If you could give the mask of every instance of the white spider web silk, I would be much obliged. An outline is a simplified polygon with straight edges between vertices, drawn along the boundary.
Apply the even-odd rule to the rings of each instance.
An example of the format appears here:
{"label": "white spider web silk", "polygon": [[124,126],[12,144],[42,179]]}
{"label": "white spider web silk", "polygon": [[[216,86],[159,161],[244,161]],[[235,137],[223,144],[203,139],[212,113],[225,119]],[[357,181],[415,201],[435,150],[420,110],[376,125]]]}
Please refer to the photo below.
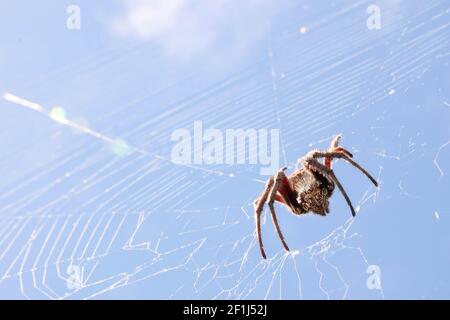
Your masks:
{"label": "white spider web silk", "polygon": [[[437,116],[437,128],[450,111],[449,78],[439,72],[448,68],[450,37],[448,1],[434,0],[409,4],[405,1],[381,1],[382,29],[370,32],[365,26],[367,1],[355,3],[340,1],[324,12],[301,12],[308,1],[272,16],[264,50],[256,50],[251,64],[236,67],[232,74],[204,80],[202,71],[164,69],[163,57],[150,49],[148,44],[133,42],[86,57],[17,88],[13,93],[40,104],[43,109],[29,110],[9,101],[2,101],[2,113],[9,119],[1,131],[1,141],[14,141],[5,144],[0,165],[4,178],[0,185],[0,297],[61,299],[118,298],[201,299],[307,299],[384,298],[389,276],[378,290],[368,290],[366,283],[368,266],[380,264],[384,275],[403,240],[389,250],[394,227],[400,228],[401,239],[411,238],[412,231],[399,227],[403,210],[413,210],[408,214],[418,220],[422,211],[443,223],[450,210],[441,202],[431,200],[431,208],[420,204],[430,196],[428,190],[415,187],[415,174],[436,189],[447,189],[449,131],[428,131],[419,124]],[[330,217],[293,217],[282,206],[276,206],[281,227],[292,252],[284,253],[269,219],[263,220],[263,236],[269,260],[261,260],[255,236],[252,203],[264,187],[258,166],[181,166],[170,163],[170,133],[177,128],[192,128],[193,120],[202,120],[205,127],[226,128],[279,128],[281,132],[281,162],[293,170],[297,159],[311,148],[326,148],[334,133],[343,132],[343,143],[381,184],[380,190],[373,188],[368,180],[342,162],[336,163],[335,169],[358,210],[356,219],[350,218],[350,212],[338,191],[333,196]],[[87,92],[51,93],[51,86],[69,75],[77,75],[63,85],[72,88],[86,81],[94,88]],[[66,107],[68,121],[59,119],[50,113],[51,105],[60,103]],[[115,92],[123,92],[131,78],[138,83],[119,97]],[[162,76],[159,82],[138,69],[147,65],[149,74]],[[309,29],[304,35],[298,31],[303,24]],[[18,125],[26,135],[16,135]],[[100,79],[111,79],[110,83],[99,83]],[[71,113],[88,120],[77,120]],[[415,171],[419,164],[424,173]]]}

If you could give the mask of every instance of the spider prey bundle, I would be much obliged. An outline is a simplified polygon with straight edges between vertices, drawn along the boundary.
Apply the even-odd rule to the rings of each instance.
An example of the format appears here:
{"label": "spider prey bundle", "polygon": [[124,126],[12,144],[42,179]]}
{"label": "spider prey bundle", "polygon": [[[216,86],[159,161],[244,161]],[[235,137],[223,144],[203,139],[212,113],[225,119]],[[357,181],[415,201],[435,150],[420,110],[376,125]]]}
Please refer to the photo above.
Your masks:
{"label": "spider prey bundle", "polygon": [[[332,141],[328,151],[312,150],[299,160],[303,167],[294,171],[290,176],[286,176],[284,172],[287,168],[282,168],[273,176],[268,179],[264,190],[260,197],[256,199],[254,203],[256,222],[256,227],[259,245],[262,256],[265,260],[266,256],[261,235],[261,214],[265,203],[267,202],[276,231],[285,249],[289,252],[289,247],[285,241],[277,220],[274,204],[275,201],[282,203],[295,215],[301,215],[310,212],[324,216],[329,212],[329,198],[331,197],[336,186],[340,190],[351,210],[353,217],[356,214],[350,199],[332,169],[332,160],[338,158],[343,159],[358,169],[368,177],[375,186],[379,186],[377,182],[368,172],[352,159],[353,155],[347,150],[339,146],[341,136],[337,135]],[[323,164],[318,160],[322,158],[324,159]]]}

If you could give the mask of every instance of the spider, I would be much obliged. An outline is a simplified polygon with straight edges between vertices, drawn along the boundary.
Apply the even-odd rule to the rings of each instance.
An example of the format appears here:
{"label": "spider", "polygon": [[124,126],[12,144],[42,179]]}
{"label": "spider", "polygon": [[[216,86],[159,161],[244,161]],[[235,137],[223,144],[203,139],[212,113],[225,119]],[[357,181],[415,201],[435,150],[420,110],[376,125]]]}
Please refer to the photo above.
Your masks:
{"label": "spider", "polygon": [[[323,216],[329,213],[329,198],[332,196],[335,186],[340,190],[351,210],[353,217],[356,214],[352,204],[346,192],[334,173],[332,169],[332,160],[338,158],[343,159],[358,169],[368,177],[377,188],[377,182],[368,172],[352,159],[353,155],[347,150],[339,146],[341,135],[337,135],[331,142],[330,148],[326,151],[312,150],[299,160],[303,167],[294,171],[290,176],[286,176],[284,172],[287,168],[285,167],[277,171],[275,175],[269,178],[261,196],[254,201],[257,234],[260,250],[263,258],[266,259],[266,255],[263,244],[261,234],[261,214],[266,201],[268,204],[275,229],[285,249],[289,252],[289,247],[285,241],[277,220],[274,205],[275,200],[285,205],[294,215],[301,215],[311,212]],[[322,158],[324,159],[323,165],[317,160]]]}

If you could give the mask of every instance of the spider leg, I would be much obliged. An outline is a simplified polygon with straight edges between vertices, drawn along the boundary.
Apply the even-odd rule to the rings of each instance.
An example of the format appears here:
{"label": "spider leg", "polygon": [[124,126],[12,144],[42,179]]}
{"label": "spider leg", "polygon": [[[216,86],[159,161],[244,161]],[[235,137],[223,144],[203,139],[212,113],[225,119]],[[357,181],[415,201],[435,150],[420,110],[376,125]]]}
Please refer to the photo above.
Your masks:
{"label": "spider leg", "polygon": [[271,215],[275,228],[280,239],[285,249],[289,252],[289,248],[286,243],[278,223],[274,206],[274,200],[290,205],[289,197],[285,198],[282,193],[281,195],[277,193],[281,189],[286,193],[291,192],[290,188],[287,189],[288,185],[286,186],[283,184],[287,182],[287,178],[284,173],[285,168],[282,169],[280,169],[274,177],[270,177],[267,182],[264,190],[261,196],[257,199],[254,202],[256,225],[258,241],[262,257],[266,260],[266,255],[263,244],[262,240],[261,223],[261,216],[265,201],[267,201],[270,209]]}
{"label": "spider leg", "polygon": [[[346,154],[350,157],[353,157],[353,155],[347,150],[341,147],[339,147],[339,144],[342,136],[341,135],[337,135],[331,142],[330,145],[330,149],[329,147],[328,152],[335,152],[337,151],[342,152]],[[324,165],[331,169],[332,169],[332,158],[328,157],[324,159]]]}
{"label": "spider leg", "polygon": [[[331,142],[330,145],[329,151],[333,150],[337,148],[340,142],[342,136],[339,134],[340,135],[336,135]],[[324,165],[329,168],[332,169],[332,158],[328,157],[327,156],[324,160]]]}
{"label": "spider leg", "polygon": [[370,179],[373,184],[377,187],[378,187],[378,183],[365,169],[352,159],[346,155],[344,154],[343,158],[349,163],[351,164],[358,169]]}
{"label": "spider leg", "polygon": [[337,148],[342,138],[342,136],[343,135],[340,134],[336,135],[333,139],[330,144],[330,149],[332,149]]}
{"label": "spider leg", "polygon": [[286,178],[284,174],[285,167],[277,172],[275,179],[275,182],[269,195],[268,206],[269,206],[273,222],[278,235],[285,249],[285,250],[289,251],[289,248],[287,244],[284,239],[283,235],[279,226],[274,206],[274,203],[278,190],[280,187],[282,180]]}
{"label": "spider leg", "polygon": [[318,162],[315,158],[306,157],[301,159],[301,162],[306,169],[309,170],[315,171],[327,177],[333,181],[337,186],[343,195],[347,203],[351,210],[352,216],[355,216],[356,214],[355,210],[348,195],[338,179],[334,173],[333,170]]}
{"label": "spider leg", "polygon": [[274,181],[273,177],[270,177],[267,182],[264,190],[260,197],[254,201],[255,215],[257,234],[258,241],[262,257],[266,260],[266,256],[262,240],[261,229],[261,218],[262,210],[264,206],[265,201],[266,202],[269,195],[271,189],[274,183]]}
{"label": "spider leg", "polygon": [[327,158],[331,159],[336,158],[341,158],[343,159],[361,171],[370,180],[377,188],[378,184],[377,181],[361,166],[350,157],[347,153],[338,149],[338,151],[331,152],[327,152],[315,151],[309,153],[305,158],[310,158],[314,159],[323,158]]}

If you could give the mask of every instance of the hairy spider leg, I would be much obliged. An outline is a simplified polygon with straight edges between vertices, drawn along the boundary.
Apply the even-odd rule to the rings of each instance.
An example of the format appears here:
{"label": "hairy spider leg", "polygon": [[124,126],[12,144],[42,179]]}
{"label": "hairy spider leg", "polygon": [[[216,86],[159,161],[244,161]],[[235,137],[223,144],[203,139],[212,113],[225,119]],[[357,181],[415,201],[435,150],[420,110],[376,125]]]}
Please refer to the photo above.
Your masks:
{"label": "hairy spider leg", "polygon": [[279,226],[275,210],[274,205],[275,198],[280,189],[281,186],[285,186],[286,185],[282,182],[288,179],[286,177],[283,171],[287,169],[285,168],[281,168],[277,173],[275,177],[275,182],[273,186],[269,195],[268,204],[270,210],[273,223],[280,240],[282,243],[285,250],[289,251],[289,248],[286,242]]}
{"label": "hairy spider leg", "polygon": [[[330,144],[329,152],[341,152],[345,153],[348,157],[352,158],[354,156],[349,151],[344,148],[339,146],[340,141],[341,139],[341,135],[337,135],[332,141]],[[324,164],[327,168],[332,169],[332,158],[330,157],[326,157],[324,160]]]}
{"label": "hairy spider leg", "polygon": [[274,181],[273,177],[270,177],[267,182],[264,190],[260,197],[258,198],[254,201],[255,215],[257,234],[258,242],[262,257],[266,260],[266,256],[263,244],[261,230],[261,216],[264,205],[267,200],[268,197],[271,189],[274,183]]}
{"label": "hairy spider leg", "polygon": [[254,204],[255,210],[256,225],[258,242],[262,257],[266,260],[266,256],[263,244],[261,230],[261,216],[265,201],[267,202],[269,207],[273,223],[276,231],[285,250],[289,251],[289,248],[280,229],[274,206],[274,201],[278,201],[293,208],[297,208],[301,211],[300,207],[290,186],[289,181],[284,172],[287,168],[282,168],[273,176],[268,179],[265,189],[259,198],[255,200]]}
{"label": "hairy spider leg", "polygon": [[[331,149],[331,147],[329,152],[341,152],[345,154],[349,157],[352,158],[353,156],[353,154],[349,152],[349,151],[342,147],[337,147],[333,149]],[[332,169],[332,158],[325,158],[324,161],[324,165],[330,169]]]}

